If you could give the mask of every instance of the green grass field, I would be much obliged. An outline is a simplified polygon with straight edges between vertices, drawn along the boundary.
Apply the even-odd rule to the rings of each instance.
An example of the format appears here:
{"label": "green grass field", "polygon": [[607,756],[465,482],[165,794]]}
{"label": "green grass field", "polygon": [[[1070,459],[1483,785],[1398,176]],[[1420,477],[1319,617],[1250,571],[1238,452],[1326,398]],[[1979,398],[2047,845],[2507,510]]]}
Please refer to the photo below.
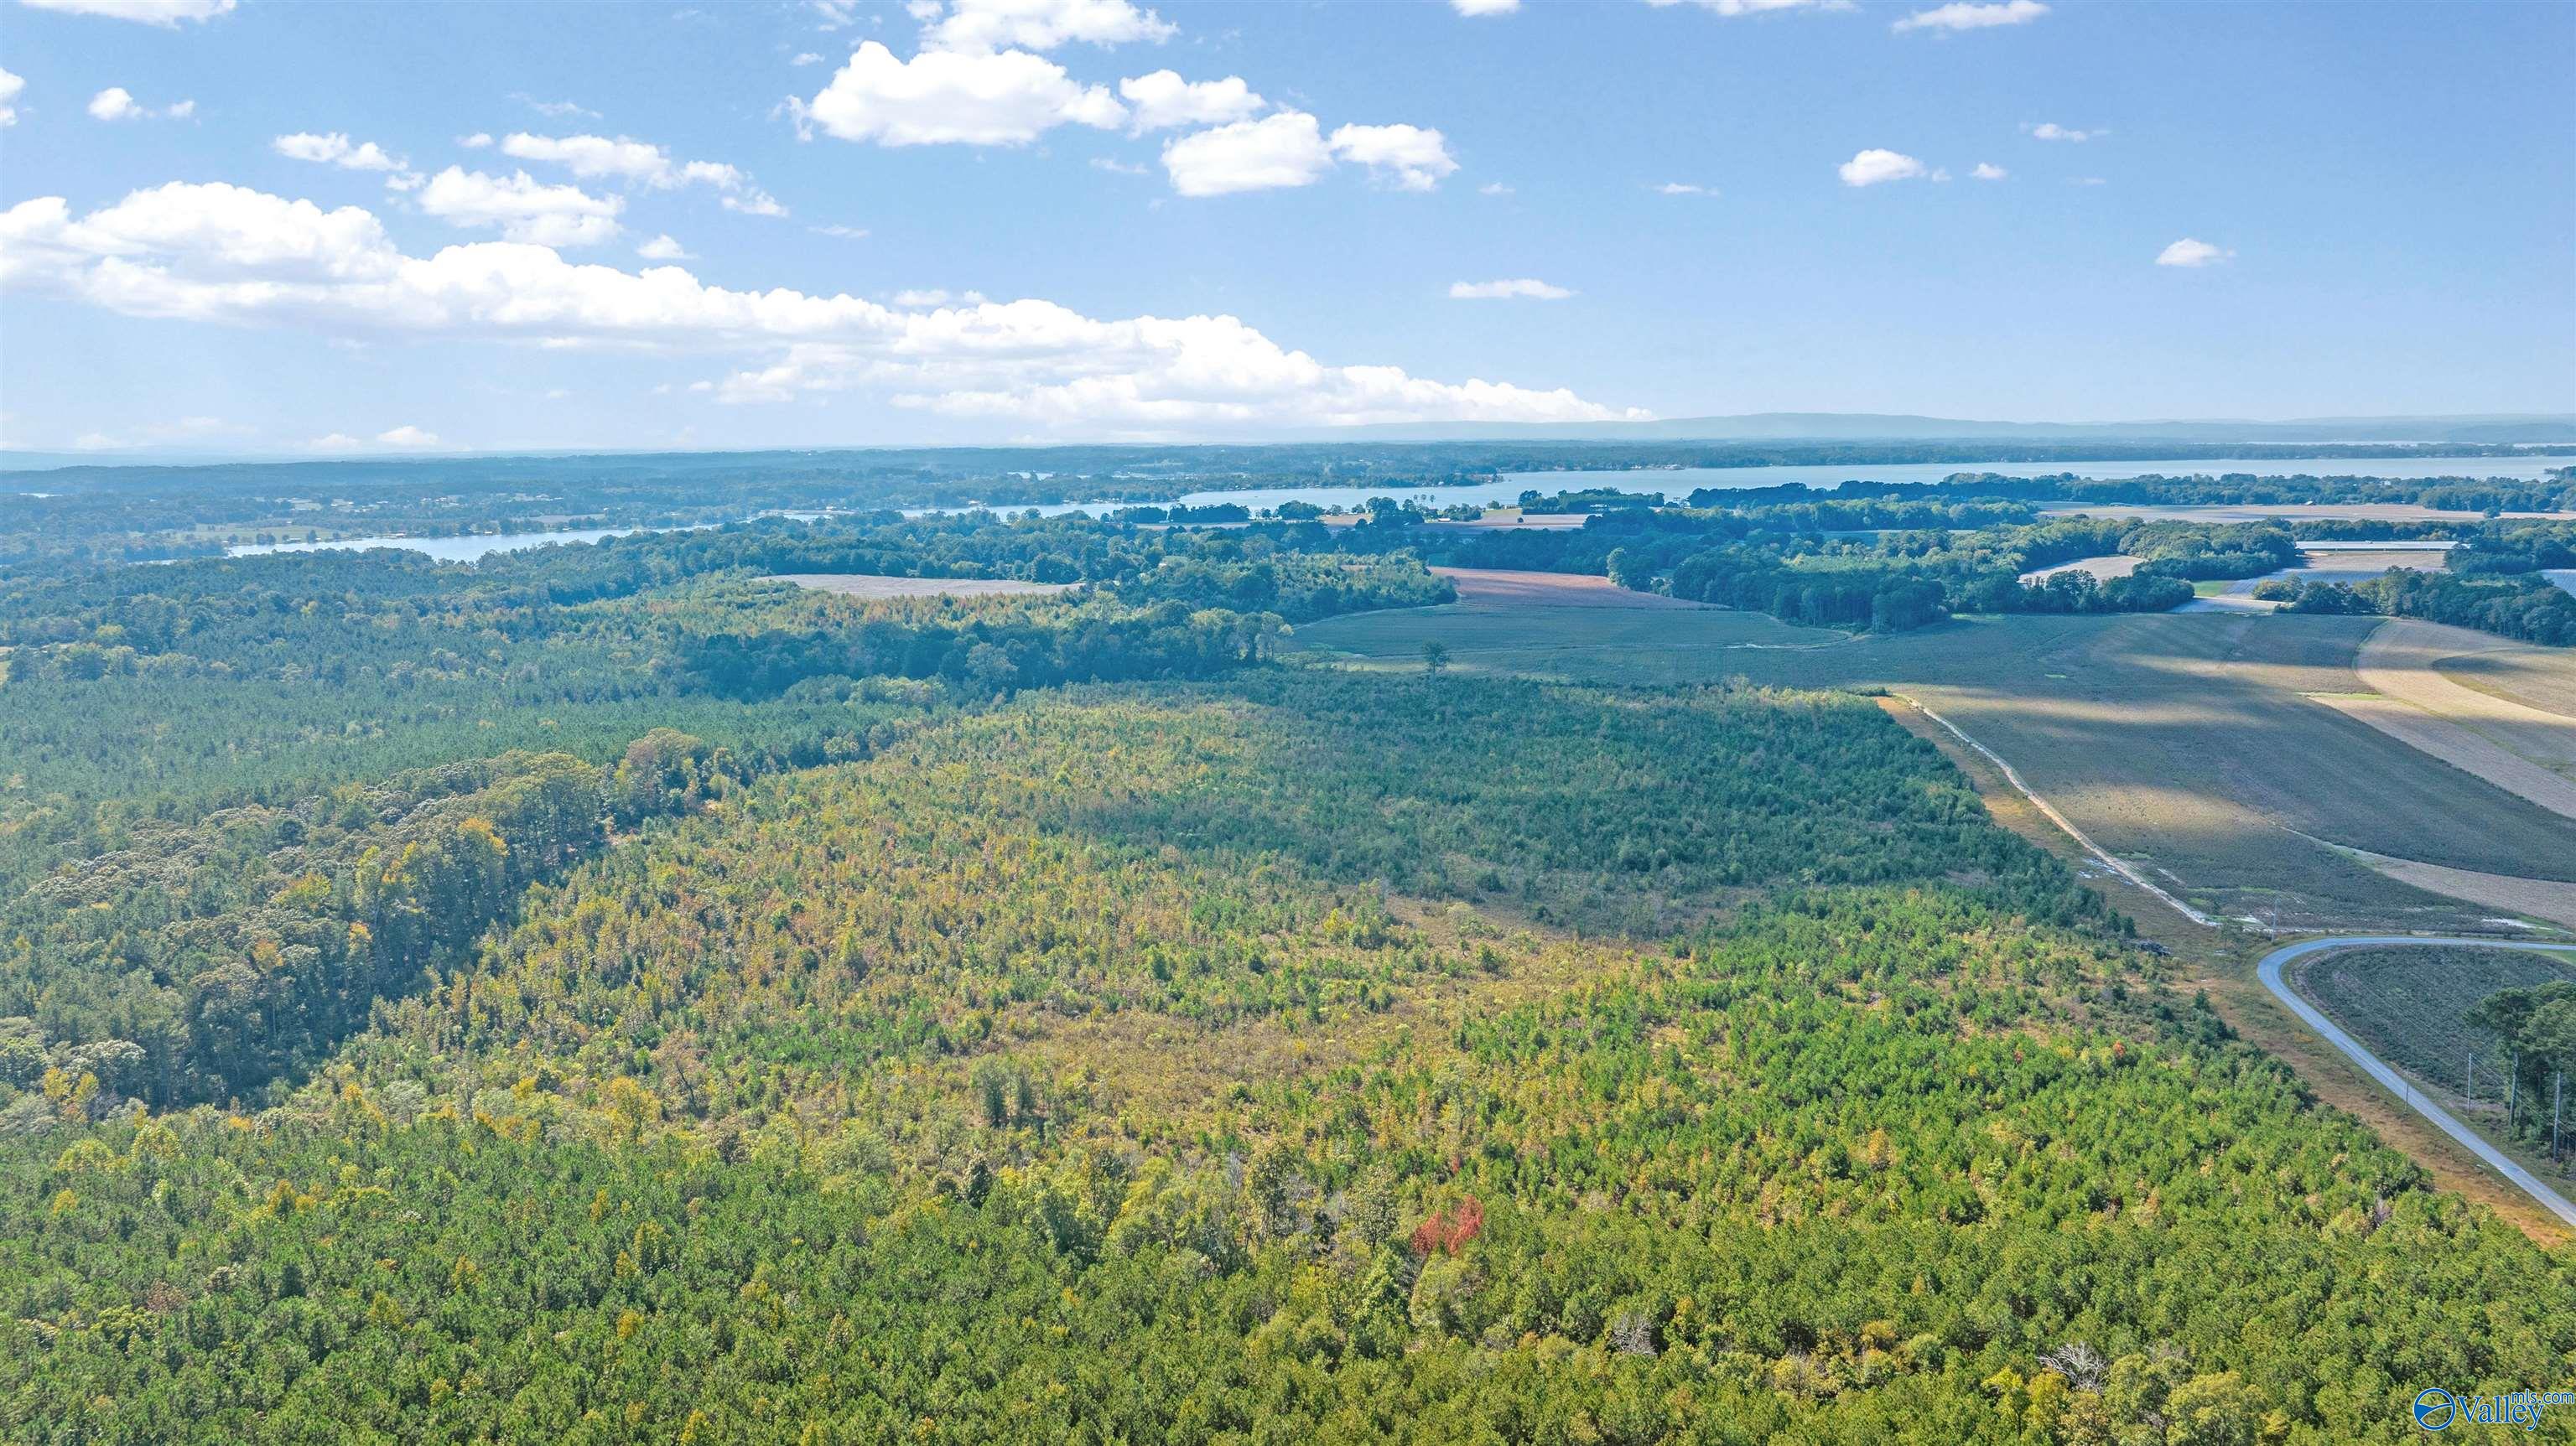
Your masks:
{"label": "green grass field", "polygon": [[1342,617],[1299,630],[1295,646],[1358,666],[1418,668],[1424,642],[1444,642],[1456,667],[1598,682],[1677,686],[1737,679],[1764,686],[1884,688],[1920,700],[1996,751],[2095,840],[2207,912],[2301,929],[2477,930],[2495,912],[2396,882],[2312,839],[2397,858],[2515,877],[2576,880],[2576,826],[2303,696],[2361,690],[2350,661],[2377,619],[2208,613],[1963,619],[1914,633],[1856,638],[1733,611],[1638,611],[1469,604]]}
{"label": "green grass field", "polygon": [[2384,1059],[2453,1091],[2464,1087],[2467,1063],[2465,1046],[2474,1043],[2479,1050],[2481,1098],[2490,1098],[2503,1079],[2486,1031],[2468,1029],[2461,1021],[2466,1011],[2495,990],[2576,979],[2576,969],[2549,955],[2498,950],[2406,946],[2339,951],[2314,961],[2295,982],[2300,991]]}

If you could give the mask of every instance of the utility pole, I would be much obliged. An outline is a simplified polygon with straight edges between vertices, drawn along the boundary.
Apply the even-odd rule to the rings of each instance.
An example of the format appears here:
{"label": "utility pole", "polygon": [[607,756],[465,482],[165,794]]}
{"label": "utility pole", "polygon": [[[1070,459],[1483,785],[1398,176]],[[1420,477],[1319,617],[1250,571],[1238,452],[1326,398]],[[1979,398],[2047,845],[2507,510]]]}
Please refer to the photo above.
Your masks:
{"label": "utility pole", "polygon": [[2465,1073],[2466,1085],[2465,1095],[2467,1100],[2473,1104],[2475,1099],[2475,1047],[2473,1043],[2466,1050],[2466,1069]]}

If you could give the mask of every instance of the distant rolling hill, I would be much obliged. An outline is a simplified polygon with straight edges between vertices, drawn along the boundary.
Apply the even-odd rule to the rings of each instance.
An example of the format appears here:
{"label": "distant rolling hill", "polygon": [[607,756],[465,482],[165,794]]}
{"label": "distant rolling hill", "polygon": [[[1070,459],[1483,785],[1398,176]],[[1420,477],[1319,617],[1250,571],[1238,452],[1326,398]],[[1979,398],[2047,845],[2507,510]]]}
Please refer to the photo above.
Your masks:
{"label": "distant rolling hill", "polygon": [[1889,414],[1772,412],[1751,414],[1597,423],[1403,423],[1346,428],[1332,434],[1373,440],[1842,441],[1994,440],[1999,441],[2299,444],[2304,443],[2576,443],[2576,414],[2479,414],[2436,416],[2338,417],[2272,421],[2214,419],[2068,423],[2017,423]]}

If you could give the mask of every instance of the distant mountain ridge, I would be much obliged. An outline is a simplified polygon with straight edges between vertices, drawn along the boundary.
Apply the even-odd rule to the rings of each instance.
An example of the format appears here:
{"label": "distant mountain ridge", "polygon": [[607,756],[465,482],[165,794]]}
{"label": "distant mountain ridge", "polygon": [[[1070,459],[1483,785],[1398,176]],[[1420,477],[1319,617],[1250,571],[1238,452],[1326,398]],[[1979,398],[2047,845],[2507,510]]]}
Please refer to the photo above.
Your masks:
{"label": "distant mountain ridge", "polygon": [[1336,435],[1374,440],[1811,441],[2013,441],[2194,442],[2267,444],[2330,443],[2576,443],[2576,413],[2334,417],[2274,421],[2187,419],[2071,423],[1982,421],[1897,414],[1767,412],[1737,415],[1584,423],[1519,423],[1479,422],[1378,424],[1300,435],[1300,441]]}

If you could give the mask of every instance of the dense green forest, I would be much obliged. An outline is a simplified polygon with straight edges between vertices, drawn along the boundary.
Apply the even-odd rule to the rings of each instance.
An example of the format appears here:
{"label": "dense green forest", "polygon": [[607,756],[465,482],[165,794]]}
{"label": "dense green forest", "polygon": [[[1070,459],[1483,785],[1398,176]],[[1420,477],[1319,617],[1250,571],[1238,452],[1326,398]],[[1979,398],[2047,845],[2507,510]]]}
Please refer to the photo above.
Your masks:
{"label": "dense green forest", "polygon": [[[1392,501],[1355,525],[1226,517],[778,519],[439,563],[402,551],[44,565],[0,585],[0,1437],[12,1441],[1118,1441],[2338,1443],[2406,1437],[2415,1389],[2554,1385],[2576,1353],[2576,1263],[2458,1199],[2230,1032],[2064,865],[1994,825],[1962,775],[1867,697],[1758,690],[1599,691],[1430,672],[1393,678],[1281,663],[1274,642],[1305,620],[1453,597],[1427,560],[1603,572],[1628,584],[1895,629],[1974,603],[2073,612],[2116,603],[2018,574],[2109,550],[2146,557],[2136,589],[2272,570],[2292,529],[2044,520],[2020,498],[1855,498],[1671,511],[1607,506],[1578,532],[1441,531]],[[991,596],[844,596],[779,575],[997,579],[1062,588]],[[2457,586],[2512,585],[2562,539],[2472,528]]]}
{"label": "dense green forest", "polygon": [[1860,699],[1720,692],[1648,698],[1441,677],[1390,681],[1296,672],[1211,684],[1049,693],[909,732],[870,760],[753,781],[543,885],[478,954],[397,1001],[275,1107],[140,1113],[58,1066],[28,1092],[48,1113],[0,1155],[0,1400],[25,1439],[1103,1439],[2393,1441],[2416,1383],[2546,1381],[2576,1346],[2576,1266],[2447,1196],[2162,985],[2061,866],[1993,827],[1947,764]]}

